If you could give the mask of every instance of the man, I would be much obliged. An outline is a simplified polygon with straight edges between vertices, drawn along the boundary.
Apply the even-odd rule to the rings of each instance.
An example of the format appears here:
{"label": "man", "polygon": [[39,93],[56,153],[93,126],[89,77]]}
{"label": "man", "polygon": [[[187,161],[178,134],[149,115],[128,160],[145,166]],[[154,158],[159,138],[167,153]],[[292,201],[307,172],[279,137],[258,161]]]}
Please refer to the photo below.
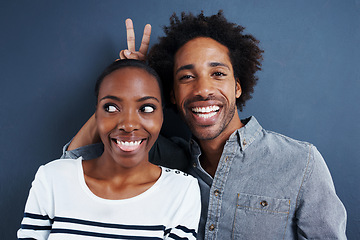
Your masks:
{"label": "man", "polygon": [[[250,98],[257,80],[255,73],[261,67],[262,51],[258,46],[258,41],[252,36],[243,34],[243,27],[228,22],[220,12],[216,15],[205,17],[202,13],[197,16],[182,14],[181,20],[173,14],[170,25],[165,28],[165,37],[160,38],[160,42],[152,47],[148,56],[149,63],[159,74],[164,86],[165,100],[176,105],[180,114],[191,130],[193,136],[190,142],[190,150],[191,166],[187,171],[198,178],[202,194],[202,214],[199,229],[198,239],[345,239],[346,211],[336,194],[330,174],[324,161],[317,149],[311,144],[294,140],[279,134],[264,130],[254,117],[241,121],[237,113]],[[145,28],[143,41],[139,52],[134,51],[132,22],[127,19],[128,41],[128,49],[120,53],[120,58],[134,58],[143,59],[146,54],[150,27]],[[81,135],[86,135],[90,128],[85,127],[84,133],[76,136],[70,149],[94,142],[93,134],[80,144]]]}

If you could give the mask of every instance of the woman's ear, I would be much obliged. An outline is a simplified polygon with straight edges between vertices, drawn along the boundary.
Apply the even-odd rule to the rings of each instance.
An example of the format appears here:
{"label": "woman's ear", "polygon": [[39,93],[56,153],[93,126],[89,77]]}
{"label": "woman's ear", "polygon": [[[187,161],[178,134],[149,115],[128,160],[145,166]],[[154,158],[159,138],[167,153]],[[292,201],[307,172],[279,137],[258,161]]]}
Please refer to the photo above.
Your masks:
{"label": "woman's ear", "polygon": [[235,91],[236,89],[235,95],[236,93],[236,98],[239,98],[241,96],[242,92],[242,91],[239,78],[236,78],[236,87]]}

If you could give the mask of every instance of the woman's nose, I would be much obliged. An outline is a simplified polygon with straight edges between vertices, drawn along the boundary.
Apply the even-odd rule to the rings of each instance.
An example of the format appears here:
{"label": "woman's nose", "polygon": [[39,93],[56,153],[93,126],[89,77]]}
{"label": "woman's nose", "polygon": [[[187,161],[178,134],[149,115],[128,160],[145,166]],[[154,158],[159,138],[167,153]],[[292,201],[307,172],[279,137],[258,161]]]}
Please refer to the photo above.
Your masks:
{"label": "woman's nose", "polygon": [[118,129],[127,132],[131,132],[135,130],[138,130],[139,128],[140,123],[138,114],[137,113],[137,112],[128,111],[123,113],[119,120]]}

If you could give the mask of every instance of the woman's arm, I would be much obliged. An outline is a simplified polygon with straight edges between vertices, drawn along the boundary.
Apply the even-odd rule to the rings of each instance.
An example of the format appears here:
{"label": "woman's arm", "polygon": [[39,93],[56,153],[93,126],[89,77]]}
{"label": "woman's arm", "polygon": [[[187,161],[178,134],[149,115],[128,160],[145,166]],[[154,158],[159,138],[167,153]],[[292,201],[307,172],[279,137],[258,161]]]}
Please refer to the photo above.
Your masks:
{"label": "woman's arm", "polygon": [[46,178],[44,172],[43,166],[41,166],[37,172],[31,188],[29,194],[25,207],[24,215],[23,219],[21,223],[21,228],[18,230],[17,235],[18,239],[32,239],[43,240],[48,239],[52,226],[52,220],[53,216],[49,216],[49,213],[53,211],[47,208],[47,207],[55,205],[51,201],[51,192],[49,189],[50,184]]}

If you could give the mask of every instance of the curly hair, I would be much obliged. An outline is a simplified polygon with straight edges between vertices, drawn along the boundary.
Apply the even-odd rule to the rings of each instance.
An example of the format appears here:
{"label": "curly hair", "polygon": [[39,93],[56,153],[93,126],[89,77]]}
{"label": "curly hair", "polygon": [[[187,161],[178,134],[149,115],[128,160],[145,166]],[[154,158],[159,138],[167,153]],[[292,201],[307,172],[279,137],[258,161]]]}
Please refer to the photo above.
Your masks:
{"label": "curly hair", "polygon": [[261,63],[263,50],[259,49],[259,41],[251,35],[243,34],[244,27],[227,21],[221,9],[217,14],[210,16],[204,16],[202,11],[197,17],[191,13],[187,14],[184,12],[181,13],[181,19],[174,13],[170,18],[170,25],[164,27],[165,37],[159,37],[159,43],[155,44],[151,49],[148,56],[149,65],[157,71],[163,84],[165,102],[167,106],[171,105],[170,100],[170,94],[173,88],[173,77],[174,57],[179,48],[192,39],[199,37],[208,37],[213,39],[225,46],[229,49],[229,55],[234,71],[234,76],[239,79],[242,90],[241,96],[237,99],[236,103],[239,110],[242,111],[246,101],[252,98],[253,91],[258,79],[255,75],[256,71],[261,70]]}

